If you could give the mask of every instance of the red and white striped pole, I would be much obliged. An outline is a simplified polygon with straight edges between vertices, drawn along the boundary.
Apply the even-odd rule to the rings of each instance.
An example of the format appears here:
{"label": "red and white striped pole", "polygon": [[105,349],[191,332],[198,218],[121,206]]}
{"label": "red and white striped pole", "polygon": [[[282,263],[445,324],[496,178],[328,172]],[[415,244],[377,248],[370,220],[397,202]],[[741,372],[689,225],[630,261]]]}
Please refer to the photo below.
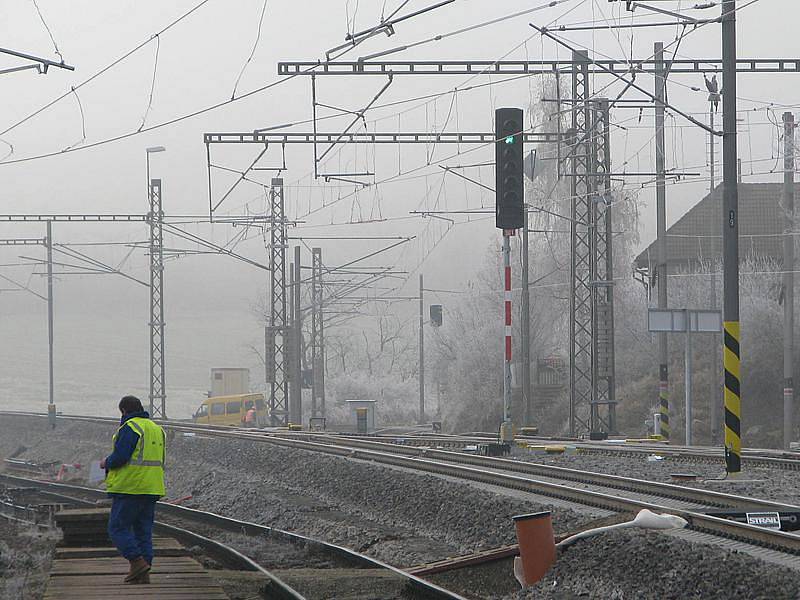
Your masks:
{"label": "red and white striped pole", "polygon": [[512,279],[510,253],[511,255],[510,240],[511,236],[515,235],[515,230],[506,228],[503,232],[504,291],[504,333],[505,337],[504,372],[503,421],[500,432],[501,441],[508,442],[513,441],[513,428],[511,420],[512,386],[511,364],[512,356]]}

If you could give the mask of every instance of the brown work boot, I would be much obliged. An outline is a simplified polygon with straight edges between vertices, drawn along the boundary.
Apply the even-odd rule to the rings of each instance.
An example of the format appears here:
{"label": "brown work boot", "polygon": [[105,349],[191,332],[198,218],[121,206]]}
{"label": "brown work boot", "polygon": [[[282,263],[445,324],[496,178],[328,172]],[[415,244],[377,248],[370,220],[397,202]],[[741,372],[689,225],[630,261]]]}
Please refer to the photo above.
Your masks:
{"label": "brown work boot", "polygon": [[137,577],[137,578],[131,581],[130,583],[135,584],[149,584],[151,583],[150,579],[149,572],[145,572]]}
{"label": "brown work boot", "polygon": [[127,583],[131,583],[140,576],[144,574],[147,574],[151,567],[143,557],[139,557],[130,561],[130,570],[124,581]]}

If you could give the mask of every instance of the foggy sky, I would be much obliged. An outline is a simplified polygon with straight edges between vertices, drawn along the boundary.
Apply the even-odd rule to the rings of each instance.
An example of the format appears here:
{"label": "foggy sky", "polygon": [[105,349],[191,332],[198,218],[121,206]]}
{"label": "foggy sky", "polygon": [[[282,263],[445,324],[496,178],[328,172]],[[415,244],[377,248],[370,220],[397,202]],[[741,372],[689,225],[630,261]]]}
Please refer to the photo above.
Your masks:
{"label": "foggy sky", "polygon": [[[416,242],[368,262],[413,272],[401,293],[412,293],[420,263],[432,288],[463,289],[496,235],[491,218],[455,226],[431,252],[444,224],[409,217],[409,210],[492,207],[490,193],[452,177],[442,182],[442,170],[435,164],[457,148],[396,147],[343,149],[329,168],[376,168],[378,181],[408,171],[409,175],[338,201],[354,189],[314,183],[311,147],[301,145],[287,150],[287,196],[293,217],[313,211],[291,235],[323,236],[388,235],[420,236]],[[166,213],[205,215],[208,209],[205,150],[201,135],[207,131],[243,131],[310,118],[310,78],[300,77],[255,96],[171,126],[98,147],[34,161],[0,165],[2,213],[146,213],[145,147],[164,144],[168,151],[152,157],[152,176],[163,178]],[[90,76],[196,4],[195,0],[157,1],[38,0],[65,61],[76,66],[75,73],[52,68],[45,77],[31,71],[1,76],[0,131]],[[152,105],[145,124],[149,126],[230,98],[234,84],[255,42],[262,0],[212,0],[161,38]],[[192,334],[225,340],[217,354],[211,351],[190,373],[192,380],[212,366],[235,366],[248,360],[246,333],[215,329],[213,314],[227,314],[246,331],[256,323],[250,310],[264,292],[266,273],[222,256],[183,257],[168,264],[166,288],[169,339],[176,365],[187,359]],[[318,59],[348,32],[347,7],[356,31],[377,24],[384,2],[334,0],[297,2],[269,0],[258,46],[242,77],[237,96],[278,79],[276,62],[289,59]],[[396,59],[566,58],[568,53],[536,35],[527,22],[541,24],[630,19],[623,2],[577,0],[392,56]],[[370,131],[440,130],[491,131],[494,107],[527,105],[538,91],[537,77],[443,96],[435,101],[418,101],[366,113]],[[78,92],[85,114],[86,144],[138,129],[148,104],[156,40]],[[779,119],[783,104],[797,104],[798,75],[744,75],[739,77],[740,147],[746,181],[774,181],[779,139],[763,108],[771,102]],[[97,330],[97,315],[142,327],[142,337],[130,343],[146,343],[147,290],[118,277],[62,277],[57,283],[58,315],[87,333],[87,340],[110,335]],[[544,2],[459,0],[451,5],[397,26],[394,37],[377,36],[343,58],[347,59],[420,40],[535,6]],[[797,57],[796,24],[800,10],[792,0],[759,0],[739,16],[740,57]],[[81,139],[81,117],[73,95],[1,138],[15,146],[10,161],[66,148]],[[614,170],[653,170],[652,114],[616,109],[612,118],[623,126],[612,131]],[[0,3],[0,46],[54,58],[54,49],[31,1]],[[564,38],[592,50],[597,58],[631,56],[649,58],[654,40],[674,41],[675,28],[621,32],[568,33]],[[677,115],[667,119],[667,167],[707,173],[705,135]],[[319,78],[320,101],[354,110],[365,105],[385,82],[384,78]],[[64,225],[53,227],[56,242],[134,242],[148,237],[144,225]],[[389,102],[484,82],[488,78],[450,77],[397,77],[380,102]],[[704,88],[701,76],[674,75],[670,82],[670,102],[705,121],[708,105],[705,92],[690,91],[689,86]],[[45,316],[43,303],[28,294],[0,292],[0,337],[14,315]],[[719,27],[711,24],[685,37],[678,50],[681,57],[720,57]],[[668,186],[668,221],[673,222],[706,191],[707,182]],[[381,247],[382,242],[340,242],[308,241],[323,246],[327,264],[340,264]],[[263,208],[263,192],[257,186],[243,185],[224,204],[229,212]],[[655,209],[651,188],[641,190],[642,246],[654,235]],[[219,163],[243,169],[254,156],[254,147],[219,150]],[[187,229],[222,244],[239,232],[226,226],[186,225]],[[0,237],[42,237],[44,225],[0,225]],[[45,340],[40,331],[14,344],[44,361]],[[129,248],[118,246],[83,249],[116,264],[124,258]],[[1,263],[17,263],[19,255],[43,257],[41,248],[2,248]],[[263,241],[257,237],[236,247],[238,252],[266,263]],[[147,278],[147,257],[138,249],[124,266],[135,277]],[[28,282],[32,269],[27,267],[0,267],[0,273]],[[442,164],[487,160],[489,150],[455,158]],[[334,227],[328,224],[402,217],[388,222]],[[339,131],[350,117],[326,122],[322,131]],[[232,182],[232,176],[216,174],[217,193]],[[262,164],[275,165],[282,157],[272,148]],[[719,7],[690,13],[699,18],[719,15]],[[432,2],[412,0],[403,12],[425,7]],[[653,78],[640,74],[637,83],[652,91]],[[142,345],[137,374],[146,366],[146,346]],[[34,275],[31,285],[41,293],[44,283]],[[604,92],[612,98],[622,88],[618,83]],[[20,62],[0,57],[0,69]],[[597,77],[595,89],[609,84],[608,78]],[[629,189],[637,190],[644,180],[630,180]],[[491,185],[491,170],[477,174]],[[386,2],[386,13],[400,2]]]}

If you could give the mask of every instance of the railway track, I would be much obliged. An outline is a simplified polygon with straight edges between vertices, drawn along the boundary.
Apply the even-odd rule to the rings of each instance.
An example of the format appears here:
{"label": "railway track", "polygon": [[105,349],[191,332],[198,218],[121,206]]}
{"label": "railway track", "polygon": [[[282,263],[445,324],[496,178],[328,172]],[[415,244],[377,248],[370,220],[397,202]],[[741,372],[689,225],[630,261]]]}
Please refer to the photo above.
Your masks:
{"label": "railway track", "polygon": [[[534,445],[565,445],[575,447],[579,453],[609,456],[645,456],[653,454],[670,457],[674,461],[689,464],[705,464],[724,465],[724,453],[720,447],[694,447],[676,446],[660,443],[589,442],[571,439],[518,436],[516,440]],[[401,445],[461,449],[497,439],[490,435],[446,436],[438,435],[389,435],[377,436],[383,441]],[[794,471],[800,470],[800,453],[762,449],[744,449],[742,455],[742,466],[770,468]],[[346,434],[341,437],[353,438]]]}
{"label": "railway track", "polygon": [[800,511],[800,506],[794,506],[784,503],[672,484],[634,478],[503,458],[482,456],[433,448],[398,445],[364,438],[349,438],[343,443],[338,436],[327,436],[323,434],[306,434],[294,433],[289,435],[275,433],[275,437],[329,443],[384,452],[474,466],[490,470],[536,476],[550,482],[570,482],[584,485],[584,489],[619,490],[652,498],[673,501],[680,505],[714,508],[768,508],[772,510]]}
{"label": "railway track", "polygon": [[[211,559],[215,565],[224,567],[229,577],[237,578],[239,573],[256,575],[257,579],[247,578],[249,585],[247,591],[255,593],[262,587],[269,590],[275,598],[290,600],[302,598],[256,562],[232,547],[189,530],[159,522],[155,526],[154,543],[159,560],[154,588],[161,589],[157,581],[159,577],[181,577],[173,569],[173,564],[161,565],[179,559],[185,569],[187,564],[188,550],[178,544],[178,540],[187,546],[202,547],[204,560]],[[73,495],[48,489],[40,481],[23,477],[1,476],[0,481],[0,518],[37,527],[44,530],[52,530],[65,509],[80,513],[84,509],[97,509],[99,505],[78,487]],[[117,555],[110,550],[108,541],[99,545],[95,542],[87,544],[71,543],[56,549],[54,568],[57,576],[78,575],[81,582],[61,580],[48,586],[46,597],[72,597],[79,593],[73,586],[80,585],[103,585],[108,565],[107,558]],[[70,519],[72,535],[96,536],[94,520],[83,522],[80,516],[73,514]],[[75,559],[89,561],[94,572],[75,571],[58,562]],[[222,594],[221,588],[210,587],[208,578],[197,591],[204,597],[220,597],[215,590]],[[184,589],[176,581],[169,586],[171,591],[185,597],[194,593],[195,589]],[[120,596],[135,589],[119,588]],[[209,577],[204,572],[200,577]],[[84,568],[89,564],[80,563]]]}
{"label": "railway track", "polygon": [[[710,508],[754,508],[774,510],[800,511],[800,507],[753,498],[682,486],[504,459],[482,457],[458,452],[380,442],[375,440],[314,433],[296,433],[216,427],[211,428],[178,422],[166,422],[164,426],[178,431],[276,445],[362,460],[492,485],[558,499],[615,512],[629,513],[644,509],[680,515],[688,521],[692,530],[720,538],[725,538],[800,556],[800,536],[782,531],[757,527],[706,514]],[[97,417],[61,417],[99,422],[115,421]]]}
{"label": "railway track", "polygon": [[[155,532],[173,537],[189,546],[200,546],[208,556],[227,568],[260,574],[266,582],[268,597],[280,600],[326,600],[334,596],[342,599],[367,597],[377,600],[427,599],[434,600],[465,600],[461,596],[387,564],[346,548],[297,534],[208,512],[159,502]],[[0,474],[0,484],[18,491],[16,502],[0,503],[0,515],[41,524],[48,518],[38,507],[93,507],[107,498],[105,493],[99,490],[68,484],[38,480],[9,474]],[[15,515],[7,514],[13,504]],[[39,518],[31,518],[38,513]]]}
{"label": "railway track", "polygon": [[[554,438],[517,436],[516,440],[534,445],[565,445],[574,447],[580,453],[610,456],[644,456],[655,454],[668,457],[672,460],[687,464],[705,464],[724,465],[723,449],[716,447],[695,447],[677,446],[654,442],[618,443],[613,441],[601,442],[590,442],[567,438]],[[402,446],[459,450],[481,443],[496,440],[496,436],[488,433],[473,433],[465,435],[452,435],[415,432],[409,435],[393,435],[363,436],[351,434],[332,434],[336,438],[342,440],[356,440],[371,439]],[[800,452],[765,449],[746,449],[742,451],[742,466],[770,468],[793,471],[800,470]],[[223,426],[196,426],[185,421],[164,421],[172,427],[201,427],[206,431],[238,431],[239,428]],[[58,419],[103,422],[116,422],[115,418],[85,416],[59,415]],[[21,411],[0,411],[0,415],[43,417],[45,413]]]}

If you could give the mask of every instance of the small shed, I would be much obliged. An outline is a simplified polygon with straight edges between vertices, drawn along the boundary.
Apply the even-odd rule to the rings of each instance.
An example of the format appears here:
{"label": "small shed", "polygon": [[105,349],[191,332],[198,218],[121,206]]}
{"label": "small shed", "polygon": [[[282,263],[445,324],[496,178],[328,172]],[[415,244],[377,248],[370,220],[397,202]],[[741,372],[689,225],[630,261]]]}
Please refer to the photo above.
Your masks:
{"label": "small shed", "polygon": [[350,416],[350,421],[355,428],[355,432],[365,434],[370,433],[374,433],[375,429],[375,415],[377,400],[347,400]]}
{"label": "small shed", "polygon": [[246,394],[250,393],[249,372],[249,368],[211,368],[211,389],[209,395],[211,397]]}

